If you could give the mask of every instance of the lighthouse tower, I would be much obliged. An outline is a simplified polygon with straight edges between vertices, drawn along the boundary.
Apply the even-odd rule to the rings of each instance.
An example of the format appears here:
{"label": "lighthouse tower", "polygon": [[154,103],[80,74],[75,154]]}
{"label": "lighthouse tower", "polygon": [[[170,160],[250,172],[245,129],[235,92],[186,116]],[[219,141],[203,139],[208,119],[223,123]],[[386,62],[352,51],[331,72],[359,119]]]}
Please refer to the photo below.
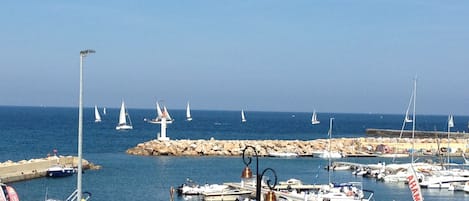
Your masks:
{"label": "lighthouse tower", "polygon": [[170,115],[168,110],[167,110],[166,106],[163,106],[163,111],[161,108],[158,102],[156,103],[157,113],[157,117],[154,119],[149,120],[145,119],[144,120],[149,123],[154,124],[160,124],[161,126],[161,130],[157,135],[157,140],[166,141],[171,140],[166,135],[167,124],[171,124],[173,121],[173,120]]}

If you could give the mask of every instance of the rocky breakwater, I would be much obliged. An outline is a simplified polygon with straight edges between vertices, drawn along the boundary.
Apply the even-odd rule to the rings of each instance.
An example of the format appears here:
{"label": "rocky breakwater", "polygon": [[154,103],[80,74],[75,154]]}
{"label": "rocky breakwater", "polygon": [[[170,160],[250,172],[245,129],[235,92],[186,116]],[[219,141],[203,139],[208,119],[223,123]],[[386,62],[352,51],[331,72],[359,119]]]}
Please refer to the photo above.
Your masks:
{"label": "rocky breakwater", "polygon": [[[259,156],[268,156],[270,152],[289,153],[295,153],[301,156],[310,156],[315,152],[326,150],[328,146],[328,139],[320,139],[304,141],[300,140],[219,140],[211,139],[209,140],[172,140],[166,141],[154,140],[138,144],[136,147],[131,148],[126,151],[126,154],[148,156],[159,156],[163,155],[178,156],[240,156],[247,145],[255,147]],[[412,140],[407,138],[398,139],[396,138],[335,138],[331,140],[331,150],[340,152],[344,154],[360,154],[374,152],[383,145],[387,145],[389,147],[393,147],[400,152],[408,151],[412,146]],[[438,139],[416,139],[414,142],[414,148],[417,149],[433,150],[437,148],[439,143],[446,146],[447,141],[442,140],[438,143]],[[452,140],[450,146],[456,150],[461,151],[465,151],[467,142],[464,140]]]}

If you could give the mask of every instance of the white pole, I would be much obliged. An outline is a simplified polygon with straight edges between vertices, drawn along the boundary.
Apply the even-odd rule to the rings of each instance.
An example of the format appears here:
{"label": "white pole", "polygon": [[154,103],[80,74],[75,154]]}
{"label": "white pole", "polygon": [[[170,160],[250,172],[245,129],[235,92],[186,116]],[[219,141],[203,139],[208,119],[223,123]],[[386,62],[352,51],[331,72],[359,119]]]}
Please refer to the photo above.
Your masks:
{"label": "white pole", "polygon": [[79,100],[79,107],[78,138],[78,163],[77,172],[78,170],[77,177],[77,201],[81,201],[82,195],[82,149],[83,127],[83,57],[90,53],[94,53],[96,51],[92,50],[82,50],[84,51],[80,51],[80,69]]}
{"label": "white pole", "polygon": [[415,123],[416,116],[415,112],[416,108],[416,98],[417,92],[416,94],[417,83],[417,79],[416,77],[414,81],[413,98],[413,114],[412,135],[412,158],[411,156],[412,162],[411,160],[412,164],[414,161],[415,146],[414,148],[415,141],[415,127],[416,121]]}
{"label": "white pole", "polygon": [[166,134],[167,122],[166,117],[162,117],[161,122],[161,140],[166,140]]}
{"label": "white pole", "polygon": [[82,145],[83,125],[83,61],[84,53],[80,52],[80,74],[79,95],[79,107],[78,138],[78,161],[77,190],[77,200],[80,201],[82,196]]}
{"label": "white pole", "polygon": [[330,171],[332,171],[331,158],[331,139],[332,131],[333,127],[332,129],[333,119],[335,118],[330,118],[330,122],[328,136],[329,134],[328,143],[328,181],[330,185],[331,181],[331,175]]}
{"label": "white pole", "polygon": [[451,127],[450,126],[451,116],[452,115],[448,116],[448,122],[447,137],[447,162],[449,166],[450,160],[450,129]]}

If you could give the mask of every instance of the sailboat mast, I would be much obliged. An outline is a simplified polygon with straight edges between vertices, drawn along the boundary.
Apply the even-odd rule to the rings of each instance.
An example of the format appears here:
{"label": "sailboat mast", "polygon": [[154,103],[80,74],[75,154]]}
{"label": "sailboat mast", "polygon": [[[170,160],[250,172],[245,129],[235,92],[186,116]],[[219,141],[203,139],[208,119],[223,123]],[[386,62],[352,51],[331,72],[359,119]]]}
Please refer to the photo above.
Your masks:
{"label": "sailboat mast", "polygon": [[328,136],[329,134],[328,143],[328,165],[329,169],[328,174],[328,182],[330,185],[331,181],[331,178],[330,169],[332,165],[331,162],[331,141],[332,129],[333,119],[335,118],[330,118],[330,122]]}
{"label": "sailboat mast", "polygon": [[414,81],[413,98],[413,117],[412,122],[413,120],[412,129],[412,155],[411,157],[412,161],[411,161],[413,164],[414,160],[414,156],[415,150],[414,146],[415,142],[415,124],[416,124],[415,120],[416,116],[415,117],[416,103],[416,94],[417,82],[417,78],[415,78]]}
{"label": "sailboat mast", "polygon": [[453,122],[453,116],[451,115],[449,115],[448,120],[447,138],[447,162],[449,165],[450,161],[450,130],[454,123]]}

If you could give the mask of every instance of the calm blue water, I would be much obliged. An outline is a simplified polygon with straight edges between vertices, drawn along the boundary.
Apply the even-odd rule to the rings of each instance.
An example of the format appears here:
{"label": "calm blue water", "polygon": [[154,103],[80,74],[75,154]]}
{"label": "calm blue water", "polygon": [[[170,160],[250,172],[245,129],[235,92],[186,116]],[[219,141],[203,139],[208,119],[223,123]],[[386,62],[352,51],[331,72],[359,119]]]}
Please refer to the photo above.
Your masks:
{"label": "calm blue water", "polygon": [[[139,143],[154,139],[160,126],[143,122],[143,118],[151,118],[155,116],[154,109],[128,109],[135,129],[127,132],[118,132],[114,130],[118,117],[118,110],[107,108],[107,115],[102,115],[103,122],[98,124],[94,123],[93,108],[86,108],[84,114],[84,157],[92,162],[103,166],[100,171],[87,171],[83,176],[83,189],[93,193],[93,200],[105,201],[112,200],[121,200],[150,201],[169,200],[169,190],[171,186],[178,186],[188,177],[201,183],[239,182],[243,164],[240,157],[147,157],[126,155],[125,150]],[[358,137],[365,136],[365,128],[381,128],[400,129],[403,115],[356,114],[333,114],[319,113],[318,117],[323,122],[315,127],[310,124],[311,113],[246,112],[248,123],[240,124],[240,111],[191,111],[194,119],[191,123],[184,121],[184,110],[172,110],[171,114],[176,120],[168,129],[168,136],[173,139],[208,139],[212,137],[216,139],[292,139],[307,140],[327,137],[328,117],[335,117],[333,137]],[[23,107],[0,107],[0,161],[11,160],[15,161],[34,158],[44,157],[55,148],[63,155],[77,155],[77,136],[78,108]],[[279,180],[286,180],[290,178],[297,178],[309,183],[327,183],[329,174],[322,168],[327,162],[320,159],[307,157],[294,159],[259,158],[260,170],[269,167],[276,170]],[[12,183],[23,201],[36,201],[43,200],[47,189],[49,197],[64,198],[76,187],[76,177],[57,179],[44,178],[27,181]],[[354,181],[362,181],[365,188],[375,190],[375,196],[377,201],[401,201],[410,200],[410,192],[405,184],[389,184],[354,176],[347,172],[333,172],[332,179],[337,182]],[[469,196],[461,192],[450,192],[446,190],[423,190],[426,201],[446,200],[444,201],[469,200]],[[417,128],[423,130],[445,130],[447,116],[417,116]],[[455,117],[455,130],[467,130],[468,117]],[[375,163],[381,159],[373,158],[349,158],[344,159],[352,162]],[[176,201],[182,201],[184,198],[176,197]]]}

